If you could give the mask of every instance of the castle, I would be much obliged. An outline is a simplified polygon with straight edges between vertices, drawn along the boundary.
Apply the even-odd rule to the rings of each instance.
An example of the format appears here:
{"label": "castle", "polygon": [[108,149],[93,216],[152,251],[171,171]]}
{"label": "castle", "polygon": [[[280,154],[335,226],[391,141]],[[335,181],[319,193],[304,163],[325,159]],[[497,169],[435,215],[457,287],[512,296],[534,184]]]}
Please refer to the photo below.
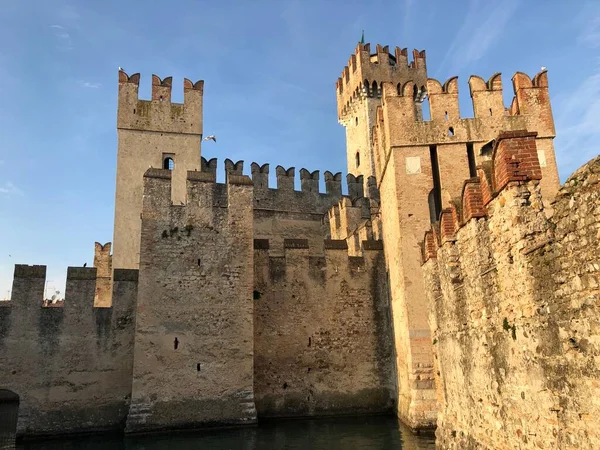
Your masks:
{"label": "castle", "polygon": [[[325,192],[319,191],[320,171],[299,170],[301,191],[294,190],[295,168],[276,167],[277,187],[268,186],[269,164],[251,163],[251,177],[244,174],[244,161],[224,160],[224,168],[201,156],[203,81],[184,80],[184,104],[171,103],[172,79],[153,76],[151,101],[138,97],[140,75],[119,71],[118,132],[114,242],[95,246],[94,268],[68,267],[65,304],[42,305],[46,266],[16,265],[11,301],[0,305],[0,388],[19,395],[18,432],[21,436],[119,430],[131,433],[216,425],[251,424],[263,417],[299,417],[367,413],[394,413],[413,430],[436,429],[442,448],[515,448],[587,448],[598,441],[600,374],[596,348],[600,333],[594,314],[598,301],[599,159],[588,163],[560,188],[553,142],[555,134],[545,70],[532,78],[519,72],[512,79],[514,98],[508,109],[503,104],[501,74],[468,79],[475,117],[460,117],[456,76],[443,83],[428,77],[425,51],[391,50],[360,43],[336,83],[339,122],[345,127],[347,140],[347,195],[342,195],[342,173],[324,172]],[[225,170],[225,183],[216,183],[217,170]],[[429,102],[430,120],[424,120],[424,101]]]}

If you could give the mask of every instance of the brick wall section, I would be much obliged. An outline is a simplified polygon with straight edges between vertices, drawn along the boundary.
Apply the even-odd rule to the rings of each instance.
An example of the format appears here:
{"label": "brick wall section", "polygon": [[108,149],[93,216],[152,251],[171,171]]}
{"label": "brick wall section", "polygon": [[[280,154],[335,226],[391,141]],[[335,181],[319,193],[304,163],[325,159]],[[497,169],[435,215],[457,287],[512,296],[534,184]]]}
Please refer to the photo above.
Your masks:
{"label": "brick wall section", "polygon": [[484,205],[481,184],[479,178],[474,178],[469,180],[465,181],[462,194],[462,220],[467,221],[473,218],[485,217],[487,213]]}
{"label": "brick wall section", "polygon": [[440,235],[442,243],[446,240],[453,238],[456,230],[454,216],[452,211],[453,210],[449,208],[442,211],[440,218]]}
{"label": "brick wall section", "polygon": [[600,156],[584,166],[572,175],[562,188],[552,206],[554,214],[550,220],[545,215],[539,180],[533,180],[507,184],[488,205],[489,217],[469,219],[456,233],[456,240],[443,242],[436,257],[426,261],[423,270],[431,304],[430,317],[437,375],[438,397],[441,401],[437,434],[439,448],[481,449],[514,448],[530,449],[541,448],[597,448],[600,443],[600,408],[595,401],[600,394],[600,370],[596,356],[600,333],[597,323],[600,274]]}
{"label": "brick wall section", "polygon": [[432,258],[435,258],[437,253],[437,247],[433,233],[431,230],[426,232],[423,242],[423,258],[424,262],[425,262]]}
{"label": "brick wall section", "polygon": [[535,139],[538,132],[516,131],[508,133],[501,133],[497,138],[493,154],[494,189],[498,191],[502,190],[509,182],[514,181],[541,180],[542,175],[537,153],[537,149]]}
{"label": "brick wall section", "polygon": [[480,184],[482,199],[484,207],[492,200],[493,196],[493,189],[491,183],[491,172],[492,174],[491,166],[491,162],[487,161],[488,164],[482,165],[477,167],[477,175],[480,180]]}

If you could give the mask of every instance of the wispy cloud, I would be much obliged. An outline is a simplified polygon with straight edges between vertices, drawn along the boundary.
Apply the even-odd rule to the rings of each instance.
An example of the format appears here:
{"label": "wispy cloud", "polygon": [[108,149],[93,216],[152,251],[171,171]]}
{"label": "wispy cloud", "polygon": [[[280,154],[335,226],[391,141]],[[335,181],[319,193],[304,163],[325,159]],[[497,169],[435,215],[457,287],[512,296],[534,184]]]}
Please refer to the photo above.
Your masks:
{"label": "wispy cloud", "polygon": [[54,24],[49,27],[53,30],[54,35],[58,40],[58,48],[62,50],[69,50],[73,49],[73,44],[71,35],[66,27],[58,24]]}
{"label": "wispy cloud", "polygon": [[413,2],[413,0],[404,0],[404,4],[403,25],[404,32],[403,35],[403,39],[405,40],[407,39],[409,35],[409,31],[411,16],[411,9]]}
{"label": "wispy cloud", "polygon": [[[600,58],[596,58],[594,67],[590,74],[578,85],[576,91],[570,91],[559,96],[556,102],[557,106],[556,111],[560,111],[556,118],[556,124],[559,131],[557,138],[557,147],[558,157],[562,160],[566,176],[575,170],[582,160],[587,161],[599,153],[600,131]],[[577,42],[589,48],[596,48],[600,46],[600,18],[599,14],[594,14],[584,22],[580,33],[577,38]]]}
{"label": "wispy cloud", "polygon": [[15,195],[22,195],[23,191],[16,187],[12,182],[8,181],[1,185],[0,186],[0,194],[8,196]]}
{"label": "wispy cloud", "polygon": [[557,102],[560,113],[556,120],[560,133],[557,139],[560,144],[557,148],[560,152],[560,158],[564,161],[565,168],[569,173],[576,169],[573,165],[575,161],[575,155],[579,163],[582,157],[586,161],[598,153],[600,149],[598,145],[600,138],[600,59],[598,59],[595,71],[587,77],[569,97],[563,97]]}
{"label": "wispy cloud", "polygon": [[476,0],[471,0],[464,20],[443,59],[436,74],[443,70],[450,74],[455,74],[460,69],[482,58],[496,43],[502,36],[507,25],[519,6],[518,0],[505,0],[497,3],[494,8],[490,8],[488,1]]}
{"label": "wispy cloud", "polygon": [[597,16],[588,22],[584,27],[580,35],[578,36],[577,41],[580,45],[584,45],[591,48],[595,48],[600,47],[600,16]]}
{"label": "wispy cloud", "polygon": [[84,81],[78,81],[77,83],[82,87],[84,88],[97,89],[101,87],[101,84]]}

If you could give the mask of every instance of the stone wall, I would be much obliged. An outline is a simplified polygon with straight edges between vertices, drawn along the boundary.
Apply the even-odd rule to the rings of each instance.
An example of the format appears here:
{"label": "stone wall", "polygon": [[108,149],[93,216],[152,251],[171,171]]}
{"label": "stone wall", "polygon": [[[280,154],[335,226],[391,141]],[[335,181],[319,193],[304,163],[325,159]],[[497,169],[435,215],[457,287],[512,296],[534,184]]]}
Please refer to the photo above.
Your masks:
{"label": "stone wall", "polygon": [[96,280],[94,306],[99,307],[109,307],[112,302],[112,271],[113,273],[111,248],[112,244],[109,242],[103,245],[98,242],[95,242],[93,267],[96,268]]}
{"label": "stone wall", "polygon": [[473,75],[469,78],[469,86],[475,117],[467,118],[460,115],[458,77],[452,77],[443,83],[431,78],[427,80],[426,84],[431,120],[423,120],[415,106],[415,92],[420,85],[415,81],[409,81],[399,87],[394,83],[382,83],[382,95],[381,113],[376,121],[373,140],[385,140],[385,151],[375,151],[375,166],[377,179],[381,184],[386,168],[387,152],[396,147],[405,147],[408,152],[413,147],[417,153],[421,147],[436,146],[441,174],[447,168],[446,180],[441,184],[446,186],[453,198],[457,195],[453,190],[457,183],[463,178],[457,166],[448,166],[461,158],[466,166],[467,144],[472,144],[478,164],[490,156],[483,150],[500,132],[526,129],[537,132],[536,143],[543,179],[540,184],[548,205],[559,187],[559,179],[553,142],[556,133],[553,120],[547,72],[543,70],[532,78],[521,72],[516,72],[512,79],[514,97],[510,107],[504,108],[501,74],[496,73],[486,82],[480,77]]}
{"label": "stone wall", "polygon": [[252,181],[247,177],[229,174],[226,184],[216,184],[213,174],[203,172],[188,172],[186,205],[173,205],[171,201],[171,170],[148,169],[144,178],[145,191],[143,207],[139,289],[135,340],[132,403],[125,430],[132,432],[228,424],[251,423],[256,420],[253,392],[253,288]]}
{"label": "stone wall", "polygon": [[137,270],[114,270],[113,307],[94,308],[96,268],[68,267],[65,301],[58,304],[43,307],[43,297],[46,274],[46,266],[16,265],[11,301],[0,303],[0,388],[7,389],[20,396],[18,435],[46,435],[123,429],[130,401],[135,313],[134,308],[137,290]]}
{"label": "stone wall", "polygon": [[143,100],[139,98],[140,74],[128,75],[120,69],[119,82],[117,120],[117,158],[114,231],[113,240],[113,267],[118,268],[137,269],[140,255],[140,214],[142,210],[143,184],[143,176],[148,167],[163,168],[165,160],[169,158],[173,160],[173,180],[171,193],[174,204],[180,204],[185,201],[187,171],[200,169],[200,161],[203,126],[203,81],[199,81],[194,84],[189,80],[183,79],[184,102],[180,104],[171,102],[172,78],[168,77],[162,80],[156,75],[152,75],[152,93],[151,100]]}
{"label": "stone wall", "polygon": [[310,172],[304,168],[299,170],[300,180],[300,191],[294,190],[296,175],[295,167],[285,169],[279,165],[276,169],[277,184],[275,189],[268,186],[269,164],[260,166],[253,162],[252,167],[252,176],[254,187],[253,207],[254,211],[254,237],[258,239],[269,239],[272,254],[284,255],[284,239],[308,239],[313,249],[319,246],[322,254],[322,241],[328,235],[329,229],[328,224],[323,219],[330,207],[339,201],[342,195],[342,184],[341,173],[333,174],[327,170],[324,174],[325,184],[325,192],[319,192],[320,175],[319,171]]}
{"label": "stone wall", "polygon": [[554,215],[548,220],[544,205],[535,133],[513,132],[498,136],[491,163],[478,168],[478,177],[466,181],[460,198],[442,213],[440,222],[425,236],[423,273],[431,307],[430,321],[435,359],[436,381],[440,407],[437,436],[440,448],[468,449],[473,448],[597,448],[598,442],[600,378],[596,346],[600,337],[597,316],[599,266],[600,192],[598,185],[600,158],[596,158],[574,174],[561,189],[552,206]]}
{"label": "stone wall", "polygon": [[346,241],[326,241],[318,249],[311,249],[307,239],[286,239],[284,256],[271,256],[267,240],[255,240],[254,334],[255,348],[254,388],[259,417],[311,416],[373,412],[389,412],[393,410],[395,389],[393,346],[389,307],[388,286],[381,241],[363,241],[364,253],[362,257],[349,256]]}
{"label": "stone wall", "polygon": [[547,300],[545,305],[548,309],[549,325],[553,330],[554,340],[547,344],[548,351],[555,350],[545,362],[547,371],[556,374],[553,387],[557,394],[559,430],[559,443],[565,448],[600,448],[600,360],[600,157],[597,157],[572,174],[560,190],[553,206],[554,215],[551,221],[555,242],[553,246],[556,256],[552,270],[546,279],[540,279],[540,285],[551,279],[555,280],[553,302]]}
{"label": "stone wall", "polygon": [[[251,177],[254,188],[252,202],[254,239],[269,239],[271,253],[280,255],[284,253],[284,239],[297,238],[308,239],[312,249],[319,247],[322,254],[323,241],[329,234],[329,225],[324,219],[329,208],[342,198],[342,180],[341,173],[324,172],[325,192],[320,191],[321,175],[319,171],[311,172],[303,168],[299,171],[300,190],[295,189],[297,178],[296,169],[292,167],[286,169],[281,166],[276,166],[276,186],[270,188],[269,183],[270,164],[260,165],[254,162],[251,165]],[[230,174],[241,176],[244,170],[244,161],[233,162],[229,159],[225,159],[224,169],[226,177]],[[201,157],[202,171],[216,177],[219,169],[216,157],[209,160]],[[352,176],[347,181],[350,191],[354,187]]]}

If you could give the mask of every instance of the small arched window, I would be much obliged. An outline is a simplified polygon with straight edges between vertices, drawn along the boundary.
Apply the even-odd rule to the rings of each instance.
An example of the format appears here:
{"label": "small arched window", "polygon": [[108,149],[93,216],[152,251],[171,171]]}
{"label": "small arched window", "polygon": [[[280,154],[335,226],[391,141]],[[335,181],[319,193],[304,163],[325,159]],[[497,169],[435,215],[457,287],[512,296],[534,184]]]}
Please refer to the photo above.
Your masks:
{"label": "small arched window", "polygon": [[355,125],[358,125],[359,120],[357,116],[355,119]]}
{"label": "small arched window", "polygon": [[357,169],[360,165],[360,152],[357,151],[355,156],[356,164]]}
{"label": "small arched window", "polygon": [[174,162],[172,158],[170,157],[168,157],[164,159],[163,166],[164,169],[173,170],[174,168]]}

